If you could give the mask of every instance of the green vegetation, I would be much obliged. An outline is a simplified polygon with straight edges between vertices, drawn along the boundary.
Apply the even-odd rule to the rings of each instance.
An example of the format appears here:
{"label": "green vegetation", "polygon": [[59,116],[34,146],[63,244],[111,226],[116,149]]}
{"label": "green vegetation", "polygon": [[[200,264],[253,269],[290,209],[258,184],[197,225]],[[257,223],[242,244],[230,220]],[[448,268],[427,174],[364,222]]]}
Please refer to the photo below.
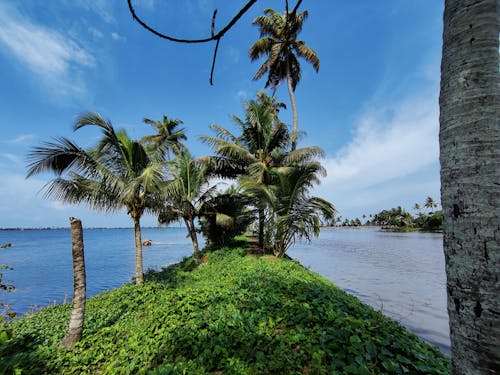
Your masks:
{"label": "green vegetation", "polygon": [[[422,212],[422,206],[416,202],[413,208],[417,213],[416,217],[400,206],[387,210],[383,210],[374,215],[370,215],[370,220],[365,221],[364,225],[374,225],[381,226],[385,229],[400,231],[442,231],[443,225],[443,214],[441,210],[433,212],[432,210],[438,206],[432,197],[427,197],[423,206],[429,209],[429,212]],[[363,225],[359,218],[352,220],[346,218],[343,222],[338,218],[330,221],[330,225],[334,226],[338,224],[342,226],[355,227]],[[362,218],[366,218],[365,214]]]}
{"label": "green vegetation", "polygon": [[312,187],[320,182],[319,176],[325,176],[325,171],[317,159],[323,155],[323,151],[318,147],[312,146],[296,149],[292,147],[293,140],[285,124],[279,120],[278,115],[280,104],[263,92],[259,92],[256,99],[245,103],[245,121],[233,115],[233,120],[241,128],[241,134],[235,135],[220,126],[211,125],[217,135],[202,137],[202,140],[212,146],[216,155],[204,159],[208,166],[210,173],[224,177],[237,177],[243,193],[249,197],[256,212],[258,224],[258,244],[260,249],[283,257],[297,237],[309,239],[314,235],[318,236],[321,218],[331,219],[336,211],[332,204],[318,197],[310,197],[309,193]]}
{"label": "green vegetation", "polygon": [[1,373],[46,374],[196,374],[213,373],[236,374],[393,374],[398,373],[449,374],[448,360],[433,347],[424,343],[401,326],[333,286],[330,282],[293,261],[267,256],[245,256],[245,250],[239,249],[226,249],[205,253],[201,265],[190,258],[160,272],[146,272],[144,285],[128,285],[89,299],[83,338],[72,351],[59,349],[58,345],[65,331],[70,309],[69,304],[49,307],[9,323],[15,337],[0,346]]}

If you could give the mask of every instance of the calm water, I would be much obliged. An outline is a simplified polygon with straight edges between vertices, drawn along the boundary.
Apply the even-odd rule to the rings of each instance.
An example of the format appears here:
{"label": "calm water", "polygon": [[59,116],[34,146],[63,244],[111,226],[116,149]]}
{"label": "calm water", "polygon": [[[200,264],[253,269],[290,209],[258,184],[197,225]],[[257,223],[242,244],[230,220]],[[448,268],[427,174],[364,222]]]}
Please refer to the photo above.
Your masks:
{"label": "calm water", "polygon": [[319,238],[310,245],[298,243],[289,251],[289,255],[314,271],[324,276],[344,290],[356,296],[369,305],[400,322],[415,334],[440,347],[443,352],[450,354],[449,330],[446,303],[446,289],[445,264],[441,234],[429,233],[397,233],[381,231],[375,228],[364,228],[360,229],[323,229]]}
{"label": "calm water", "polygon": [[[12,247],[0,252],[0,264],[6,264],[15,270],[4,272],[4,281],[15,285],[15,291],[10,293],[0,292],[0,300],[12,303],[12,310],[18,313],[24,313],[43,306],[64,301],[71,301],[73,288],[71,246],[71,236],[69,228],[55,230],[0,230],[0,244],[12,243]],[[133,229],[83,229],[87,280],[87,295],[91,296],[103,291],[131,282],[134,275],[135,254]],[[144,271],[150,268],[159,269],[163,266],[180,261],[183,257],[192,254],[192,246],[184,228],[142,228],[142,239],[153,239],[153,246],[143,248]]]}
{"label": "calm water", "polygon": [[[403,324],[411,331],[440,347],[444,352],[449,353],[448,317],[446,311],[444,260],[442,248],[442,235],[423,233],[390,233],[371,229],[325,229],[311,245],[297,244],[290,250],[289,254],[314,271],[324,276],[346,291],[358,297],[363,301]],[[7,264],[15,270],[4,272],[4,281],[14,284],[16,288],[11,294],[0,291],[0,299],[11,303],[13,312],[24,313],[43,306],[72,299],[72,282],[71,238],[69,229],[55,230],[24,230],[0,231],[0,244],[12,243],[13,247],[0,251],[0,264]],[[134,229],[85,229],[84,233],[88,296],[129,283],[134,273]],[[193,252],[184,228],[143,228],[143,239],[152,239],[155,245],[144,248],[144,269],[161,267],[178,261]]]}

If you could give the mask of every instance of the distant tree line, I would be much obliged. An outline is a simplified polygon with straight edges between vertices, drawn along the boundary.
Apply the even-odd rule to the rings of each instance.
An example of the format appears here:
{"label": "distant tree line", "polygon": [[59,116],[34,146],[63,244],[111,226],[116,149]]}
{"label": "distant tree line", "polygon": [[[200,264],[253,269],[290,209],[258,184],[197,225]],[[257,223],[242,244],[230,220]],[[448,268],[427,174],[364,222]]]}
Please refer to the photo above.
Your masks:
{"label": "distant tree line", "polygon": [[389,209],[385,209],[375,214],[366,215],[362,215],[362,220],[357,217],[353,219],[343,218],[340,216],[324,224],[331,226],[353,227],[366,226],[381,226],[386,229],[409,230],[442,231],[443,215],[441,210],[434,211],[438,204],[433,198],[428,196],[422,206],[417,202],[412,208],[417,212],[413,215],[400,206]]}

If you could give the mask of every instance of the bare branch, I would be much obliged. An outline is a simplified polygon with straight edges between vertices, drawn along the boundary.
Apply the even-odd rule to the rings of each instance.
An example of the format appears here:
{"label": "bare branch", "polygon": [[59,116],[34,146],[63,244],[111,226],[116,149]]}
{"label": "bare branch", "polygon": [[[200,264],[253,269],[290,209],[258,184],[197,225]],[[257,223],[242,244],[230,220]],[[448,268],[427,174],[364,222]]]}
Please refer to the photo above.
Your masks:
{"label": "bare branch", "polygon": [[132,4],[132,0],[127,0],[130,11],[134,20],[138,22],[142,27],[161,38],[174,42],[185,43],[202,43],[220,39],[258,0],[249,0],[245,6],[231,19],[227,25],[214,35],[206,38],[194,39],[185,39],[173,37],[162,33],[154,29],[148,25],[141,19],[138,17]]}
{"label": "bare branch", "polygon": [[[211,23],[211,35],[210,37],[195,39],[186,39],[174,37],[160,32],[146,24],[142,19],[138,17],[131,0],[127,0],[129,10],[134,20],[136,21],[144,28],[155,35],[161,38],[172,42],[185,43],[203,43],[211,41],[216,41],[209,82],[213,86],[213,76],[216,58],[220,40],[225,34],[229,30],[233,27],[236,22],[259,0],[249,0],[231,20],[219,31],[215,34],[215,21],[217,13],[217,9],[214,10]],[[302,2],[302,0],[298,0],[292,12],[294,14]],[[287,19],[288,17],[288,0],[285,0]]]}

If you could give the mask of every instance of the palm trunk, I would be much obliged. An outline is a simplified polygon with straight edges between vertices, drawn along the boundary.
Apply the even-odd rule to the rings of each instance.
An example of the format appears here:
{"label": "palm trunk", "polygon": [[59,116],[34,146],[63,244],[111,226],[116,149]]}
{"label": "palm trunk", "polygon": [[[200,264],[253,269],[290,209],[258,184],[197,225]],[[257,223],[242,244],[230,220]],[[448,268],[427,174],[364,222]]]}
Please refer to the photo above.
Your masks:
{"label": "palm trunk", "polygon": [[444,18],[443,49],[441,69],[440,124],[441,199],[444,217],[444,248],[446,263],[448,306],[450,324],[452,359],[452,373],[457,374],[487,374],[500,373],[500,300],[499,271],[500,255],[498,242],[499,214],[499,121],[500,116],[499,31],[500,6],[498,0],[446,0]]}
{"label": "palm trunk", "polygon": [[141,230],[140,221],[140,217],[133,217],[134,224],[135,238],[135,281],[136,285],[141,285],[144,283],[143,272],[143,264],[142,247]]}
{"label": "palm trunk", "polygon": [[70,218],[72,241],[73,274],[74,278],[74,293],[70,318],[68,329],[60,345],[62,348],[71,349],[81,339],[82,335],[84,321],[86,300],[86,279],[84,255],[84,249],[82,225],[80,220],[75,218]]}
{"label": "palm trunk", "polygon": [[265,219],[264,210],[263,208],[259,208],[258,211],[259,230],[258,237],[258,245],[260,249],[264,252],[264,223]]}
{"label": "palm trunk", "polygon": [[199,248],[196,231],[193,219],[184,219],[185,221],[186,226],[188,230],[189,235],[191,239],[194,251],[193,256],[196,261],[200,260]]}
{"label": "palm trunk", "polygon": [[296,150],[298,135],[298,117],[296,105],[294,95],[294,91],[292,85],[290,71],[288,65],[287,66],[287,73],[286,71],[287,79],[287,86],[288,88],[293,115],[292,140],[292,151]]}

